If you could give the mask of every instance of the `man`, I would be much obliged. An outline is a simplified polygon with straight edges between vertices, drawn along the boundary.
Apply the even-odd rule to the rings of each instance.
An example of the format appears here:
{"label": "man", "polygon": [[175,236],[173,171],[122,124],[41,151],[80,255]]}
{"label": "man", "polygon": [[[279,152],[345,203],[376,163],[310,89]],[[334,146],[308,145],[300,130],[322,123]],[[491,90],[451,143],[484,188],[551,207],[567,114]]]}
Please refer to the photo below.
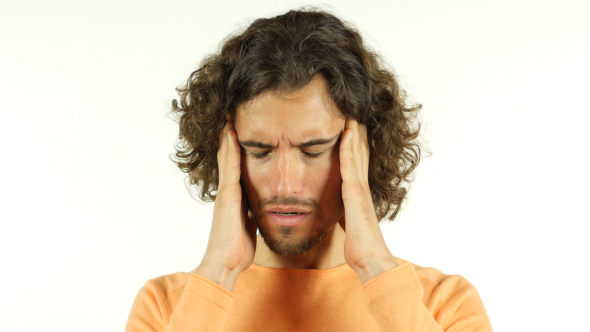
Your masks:
{"label": "man", "polygon": [[394,218],[405,195],[404,184],[419,161],[418,129],[413,120],[419,108],[406,105],[405,96],[391,73],[381,68],[377,56],[366,49],[359,34],[334,16],[320,11],[291,11],[275,18],[256,20],[245,32],[226,41],[220,53],[207,58],[180,91],[180,103],[173,101],[173,108],[180,116],[180,143],[177,149],[177,165],[189,174],[192,183],[201,186],[201,198],[215,200],[213,221],[206,253],[200,265],[189,273],[178,273],[150,280],[140,291],[133,305],[126,331],[491,331],[491,325],[476,289],[461,276],[448,276],[433,268],[422,268],[393,256],[387,247],[379,226],[380,219]]}

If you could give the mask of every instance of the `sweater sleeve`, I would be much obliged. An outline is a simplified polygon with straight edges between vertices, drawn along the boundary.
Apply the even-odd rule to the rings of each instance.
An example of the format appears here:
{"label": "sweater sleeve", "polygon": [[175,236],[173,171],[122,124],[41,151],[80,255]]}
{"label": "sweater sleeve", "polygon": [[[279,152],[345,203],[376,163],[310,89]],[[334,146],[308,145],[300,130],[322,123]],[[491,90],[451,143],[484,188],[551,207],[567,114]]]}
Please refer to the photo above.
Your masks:
{"label": "sweater sleeve", "polygon": [[437,332],[441,331],[454,332],[492,332],[492,327],[481,299],[476,289],[465,278],[458,276],[448,276],[435,288],[428,303],[432,313],[422,301],[424,292],[418,276],[410,263],[405,263],[386,272],[372,280],[363,287],[362,294],[363,302],[376,321],[380,331],[398,331]]}
{"label": "sweater sleeve", "polygon": [[233,294],[208,279],[197,274],[191,273],[179,299],[175,306],[171,306],[168,296],[168,291],[157,280],[150,280],[139,291],[132,306],[125,332],[149,332],[214,331],[222,331],[235,301]]}

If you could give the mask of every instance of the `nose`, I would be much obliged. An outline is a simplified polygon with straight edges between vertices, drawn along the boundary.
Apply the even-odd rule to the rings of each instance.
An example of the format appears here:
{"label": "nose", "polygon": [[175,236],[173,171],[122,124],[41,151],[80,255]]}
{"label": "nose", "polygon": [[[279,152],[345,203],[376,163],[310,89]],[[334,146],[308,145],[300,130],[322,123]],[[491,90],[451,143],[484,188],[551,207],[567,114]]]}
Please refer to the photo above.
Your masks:
{"label": "nose", "polygon": [[272,181],[271,188],[273,194],[283,198],[291,196],[296,196],[302,191],[303,185],[301,177],[302,175],[302,170],[296,156],[289,150],[285,149],[278,152],[277,156],[274,158],[271,173]]}

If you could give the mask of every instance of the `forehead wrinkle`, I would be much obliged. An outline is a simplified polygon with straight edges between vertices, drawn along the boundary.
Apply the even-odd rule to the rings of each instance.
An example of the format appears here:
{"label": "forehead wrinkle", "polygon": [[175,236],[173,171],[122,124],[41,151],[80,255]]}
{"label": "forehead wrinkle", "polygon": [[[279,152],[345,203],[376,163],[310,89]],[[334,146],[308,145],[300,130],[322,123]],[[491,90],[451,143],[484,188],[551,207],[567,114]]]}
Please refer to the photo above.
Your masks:
{"label": "forehead wrinkle", "polygon": [[[314,137],[313,135],[311,139],[305,140],[298,144],[293,144],[293,142],[282,134],[280,141],[287,141],[291,147],[300,148],[302,149],[318,145],[324,145],[332,143],[335,141],[337,142],[340,135],[341,131],[335,135],[330,137]],[[244,147],[263,148],[275,148],[277,145],[268,144],[264,142],[252,140],[243,141],[239,139],[239,143]]]}
{"label": "forehead wrinkle", "polygon": [[[346,118],[342,113],[329,92],[327,84],[322,76],[323,83],[316,79],[300,89],[288,91],[278,91],[268,90],[243,103],[236,108],[236,129],[243,129],[240,139],[246,141],[253,141],[277,147],[281,141],[291,146],[315,140],[327,139],[326,135],[332,136],[333,123],[337,118],[339,123]],[[311,112],[310,117],[315,124],[320,126],[316,127],[297,121],[301,114],[306,111]],[[276,118],[273,114],[274,107],[280,107],[276,110],[286,110],[293,107],[299,112],[283,112],[279,115],[280,122],[275,122]],[[297,130],[289,125],[298,123],[304,126]],[[324,113],[329,117],[327,118],[318,113]],[[265,141],[260,141],[261,138],[270,139]],[[286,102],[287,107],[283,108],[285,104],[280,104]],[[301,102],[306,104],[297,106]],[[278,105],[277,100],[282,100]],[[319,124],[314,120],[320,120]],[[342,129],[338,128],[341,134]],[[301,142],[294,141],[299,139]]]}

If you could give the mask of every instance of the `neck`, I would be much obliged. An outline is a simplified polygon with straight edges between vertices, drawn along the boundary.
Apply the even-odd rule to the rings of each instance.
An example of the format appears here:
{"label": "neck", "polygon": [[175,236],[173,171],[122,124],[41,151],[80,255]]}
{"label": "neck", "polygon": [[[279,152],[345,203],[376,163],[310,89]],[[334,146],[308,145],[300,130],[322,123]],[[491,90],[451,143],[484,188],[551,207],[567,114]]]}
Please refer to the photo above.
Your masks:
{"label": "neck", "polygon": [[326,269],[336,267],[346,263],[344,256],[345,231],[336,223],[330,230],[328,234],[321,242],[306,253],[292,257],[283,257],[274,253],[268,247],[259,233],[257,236],[257,244],[253,264],[271,268],[310,269]]}

